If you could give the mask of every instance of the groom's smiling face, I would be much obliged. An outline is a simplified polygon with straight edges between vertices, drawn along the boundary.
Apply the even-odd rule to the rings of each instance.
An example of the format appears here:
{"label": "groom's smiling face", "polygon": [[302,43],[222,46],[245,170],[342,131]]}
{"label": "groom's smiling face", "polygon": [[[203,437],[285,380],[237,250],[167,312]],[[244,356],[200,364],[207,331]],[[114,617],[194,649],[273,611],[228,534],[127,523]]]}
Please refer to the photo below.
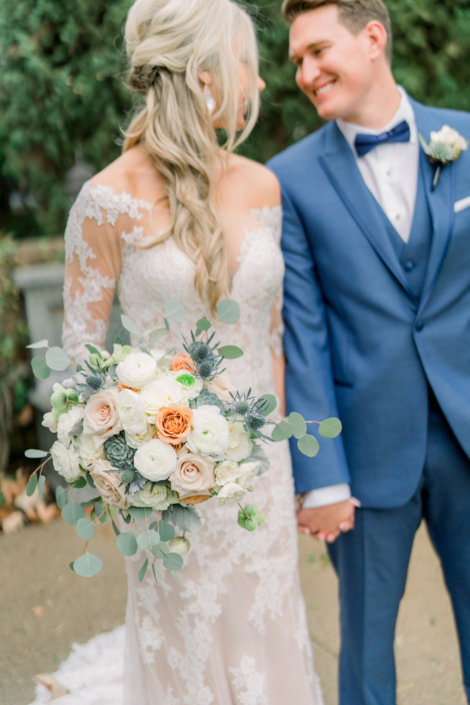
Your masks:
{"label": "groom's smiling face", "polygon": [[337,5],[327,5],[300,15],[293,22],[290,32],[290,58],[297,67],[296,81],[298,86],[309,98],[316,108],[320,117],[326,120],[334,120],[340,118],[353,122],[357,120],[363,103],[374,82],[375,76],[374,65],[376,60],[383,57],[383,46],[378,45],[374,38],[374,23],[370,23],[363,31],[355,36],[339,19]]}

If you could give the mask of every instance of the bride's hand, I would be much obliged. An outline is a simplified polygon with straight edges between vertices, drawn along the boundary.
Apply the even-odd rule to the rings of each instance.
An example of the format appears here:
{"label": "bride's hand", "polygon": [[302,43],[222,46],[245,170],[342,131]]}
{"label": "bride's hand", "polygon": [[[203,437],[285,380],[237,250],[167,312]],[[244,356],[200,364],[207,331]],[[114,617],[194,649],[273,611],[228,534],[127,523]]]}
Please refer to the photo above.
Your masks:
{"label": "bride's hand", "polygon": [[304,509],[300,509],[297,513],[297,519],[299,530],[303,533],[309,533],[315,538],[319,540],[325,540],[329,543],[333,543],[341,533],[346,533],[354,528],[356,503],[351,500],[318,508]]}

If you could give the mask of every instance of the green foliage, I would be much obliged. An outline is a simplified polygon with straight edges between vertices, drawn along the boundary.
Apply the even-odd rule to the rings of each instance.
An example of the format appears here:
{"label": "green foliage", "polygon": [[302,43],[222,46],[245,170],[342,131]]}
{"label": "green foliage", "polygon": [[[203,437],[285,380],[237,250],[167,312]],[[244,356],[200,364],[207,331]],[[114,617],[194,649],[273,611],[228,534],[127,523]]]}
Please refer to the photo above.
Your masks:
{"label": "green foliage", "polygon": [[20,348],[24,345],[26,338],[26,327],[22,319],[22,313],[19,293],[14,284],[12,277],[13,271],[18,263],[18,248],[13,239],[0,233],[0,383],[3,381],[9,384],[15,375],[15,364],[18,360]]}

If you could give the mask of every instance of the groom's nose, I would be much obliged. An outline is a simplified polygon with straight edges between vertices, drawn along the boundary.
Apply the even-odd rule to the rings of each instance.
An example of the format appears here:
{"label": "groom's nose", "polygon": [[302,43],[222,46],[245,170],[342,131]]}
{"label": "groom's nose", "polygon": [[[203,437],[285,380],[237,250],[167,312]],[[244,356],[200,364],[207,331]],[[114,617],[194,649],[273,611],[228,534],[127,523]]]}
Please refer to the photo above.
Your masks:
{"label": "groom's nose", "polygon": [[312,57],[307,56],[302,63],[301,67],[299,67],[299,73],[298,78],[304,87],[310,90],[314,85],[321,73],[316,60]]}

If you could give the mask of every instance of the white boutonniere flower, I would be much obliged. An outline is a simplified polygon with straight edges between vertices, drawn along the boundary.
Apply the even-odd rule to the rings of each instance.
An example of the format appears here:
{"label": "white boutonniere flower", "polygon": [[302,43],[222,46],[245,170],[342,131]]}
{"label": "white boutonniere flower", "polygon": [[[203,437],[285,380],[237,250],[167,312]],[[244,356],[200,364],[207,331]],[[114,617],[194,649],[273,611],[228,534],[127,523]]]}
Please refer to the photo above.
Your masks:
{"label": "white boutonniere flower", "polygon": [[431,131],[430,141],[428,145],[420,134],[419,138],[422,146],[431,163],[437,165],[435,176],[433,183],[433,191],[438,183],[441,171],[443,167],[457,160],[463,151],[468,150],[469,142],[454,129],[445,124],[439,132]]}

